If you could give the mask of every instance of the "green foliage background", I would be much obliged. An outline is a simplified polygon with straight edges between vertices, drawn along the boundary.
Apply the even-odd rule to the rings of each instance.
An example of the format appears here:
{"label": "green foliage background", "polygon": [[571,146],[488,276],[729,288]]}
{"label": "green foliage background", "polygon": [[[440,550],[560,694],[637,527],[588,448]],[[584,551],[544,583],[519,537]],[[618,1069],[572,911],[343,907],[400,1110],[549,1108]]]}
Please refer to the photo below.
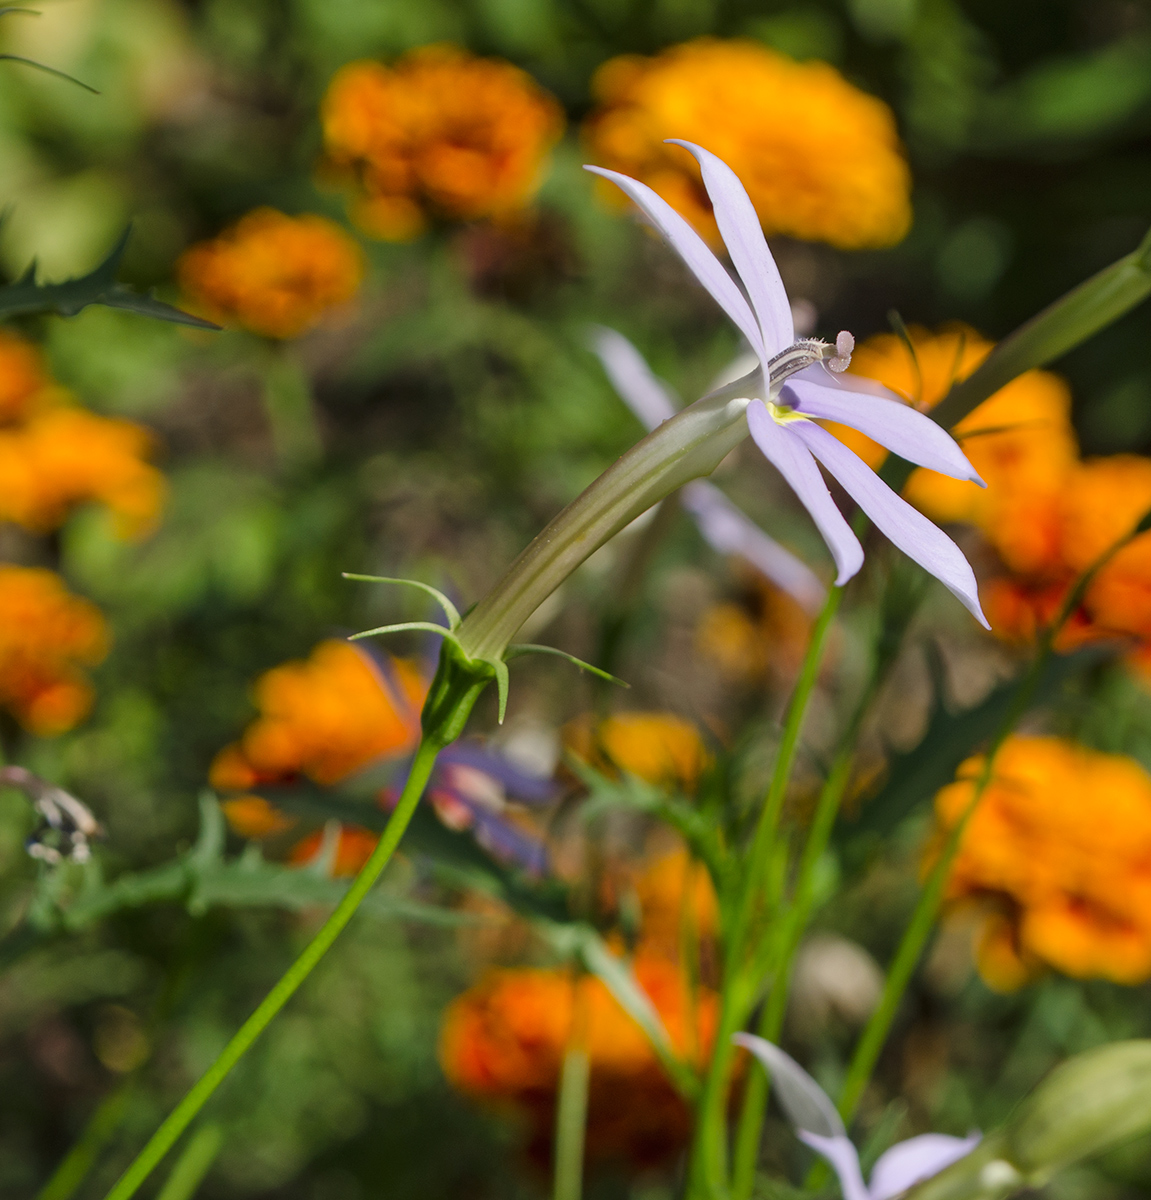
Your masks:
{"label": "green foliage background", "polygon": [[[340,64],[446,39],[518,62],[563,100],[572,123],[540,198],[559,247],[519,280],[482,280],[469,265],[467,234],[446,228],[406,247],[365,243],[372,269],[355,326],[275,351],[240,333],[202,334],[109,308],[15,322],[46,347],[56,376],[95,410],[137,418],[158,431],[172,493],[162,529],[142,544],[117,543],[100,511],[82,511],[49,543],[0,529],[0,558],[52,565],[110,616],[116,649],[97,673],[98,709],[71,735],[38,742],[5,725],[5,754],[84,797],[109,831],[98,855],[107,877],[164,864],[195,841],[208,762],[251,718],[250,681],[323,637],[417,614],[415,603],[340,580],[342,569],[432,579],[473,601],[539,527],[639,434],[583,343],[589,321],[621,328],[685,396],[696,396],[737,349],[733,332],[652,241],[595,202],[575,134],[599,63],[703,34],[754,37],[800,58],[823,57],[894,107],[913,164],[915,228],[895,250],[849,255],[807,245],[780,248],[785,277],[809,279],[823,332],[884,330],[890,308],[925,325],[960,317],[995,338],[1139,241],[1151,216],[1151,6],[1141,0],[857,0],[802,4],[715,0],[44,0],[41,16],[6,16],[5,48],[70,72],[101,90],[98,98],[11,62],[0,72],[0,267],[15,280],[35,257],[48,280],[87,272],[132,221],[121,280],[177,304],[171,269],[179,251],[260,204],[344,218],[340,197],[315,185],[319,97]],[[213,1104],[227,1140],[201,1196],[329,1200],[538,1196],[541,1182],[518,1162],[514,1131],[450,1094],[434,1058],[439,1010],[472,977],[466,930],[398,911],[360,919]],[[155,1053],[133,1082],[124,1125],[80,1196],[97,1196],[302,945],[314,915],[224,903],[197,914],[174,902],[124,910],[85,928],[14,949],[0,983],[0,1194],[32,1197],[121,1075],[97,1051],[117,1023],[138,1021]],[[973,979],[945,986],[940,969],[919,983],[880,1074],[889,1107],[864,1118],[880,1138],[906,1116],[911,1129],[993,1125],[1058,1057],[1106,1040],[1151,1033],[1147,991],[1053,978],[1011,997],[994,997]],[[1064,360],[1085,452],[1151,450],[1151,310],[1138,310]],[[679,625],[669,595],[736,593],[739,585],[682,520],[660,548],[622,659],[635,704],[690,708],[691,677],[667,679]],[[842,889],[820,918],[886,960],[913,898],[922,803],[878,850],[869,832],[845,831],[839,848]],[[1093,744],[1151,759],[1151,706],[1138,686],[1105,665],[1077,675],[1061,694],[1055,723]],[[32,820],[21,798],[0,795],[0,902],[5,927],[18,932],[39,872],[21,847]],[[763,474],[744,464],[727,487],[767,528],[821,564],[823,551],[801,515]],[[547,637],[577,654],[594,655],[596,621],[610,598],[611,573],[588,568],[572,582]],[[1135,1198],[1151,1184],[1151,1149],[1137,1145],[1052,1186],[1058,1197]],[[315,395],[322,452],[293,459],[275,451],[261,394],[304,386]],[[521,668],[511,711],[559,723],[587,704],[589,694],[551,662]],[[672,1195],[670,1179],[594,1178],[594,1195],[652,1200]],[[388,874],[389,895],[449,898],[414,858]],[[818,1073],[834,1082],[850,1038],[834,1028],[812,1052]],[[909,1065],[934,1056],[944,1064],[918,1092]]]}

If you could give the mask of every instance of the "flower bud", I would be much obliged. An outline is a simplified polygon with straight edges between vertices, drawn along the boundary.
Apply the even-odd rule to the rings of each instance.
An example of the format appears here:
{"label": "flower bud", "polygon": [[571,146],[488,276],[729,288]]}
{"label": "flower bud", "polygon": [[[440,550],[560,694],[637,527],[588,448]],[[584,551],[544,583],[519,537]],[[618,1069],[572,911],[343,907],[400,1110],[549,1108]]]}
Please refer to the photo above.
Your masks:
{"label": "flower bud", "polygon": [[1034,1181],[1040,1182],[1065,1165],[1105,1151],[1151,1128],[1151,1038],[1114,1043],[1079,1055],[1057,1067],[1019,1108],[1006,1128],[1010,1160]]}

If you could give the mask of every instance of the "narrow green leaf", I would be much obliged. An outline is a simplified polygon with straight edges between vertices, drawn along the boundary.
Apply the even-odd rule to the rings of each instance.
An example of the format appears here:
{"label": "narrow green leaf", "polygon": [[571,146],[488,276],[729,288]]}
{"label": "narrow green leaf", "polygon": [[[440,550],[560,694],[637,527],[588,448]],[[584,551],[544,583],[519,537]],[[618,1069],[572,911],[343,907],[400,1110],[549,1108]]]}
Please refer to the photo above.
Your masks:
{"label": "narrow green leaf", "polygon": [[536,644],[511,644],[505,652],[505,660],[527,654],[543,654],[562,658],[575,665],[580,669],[591,673],[607,681],[625,688],[630,688],[630,684],[601,669],[557,648]]}
{"label": "narrow green leaf", "polygon": [[420,581],[400,578],[382,577],[344,572],[343,578],[355,581],[387,583],[416,588],[433,597],[443,609],[449,621],[449,628],[453,631],[457,628],[461,620],[460,614],[448,597],[437,589]]}

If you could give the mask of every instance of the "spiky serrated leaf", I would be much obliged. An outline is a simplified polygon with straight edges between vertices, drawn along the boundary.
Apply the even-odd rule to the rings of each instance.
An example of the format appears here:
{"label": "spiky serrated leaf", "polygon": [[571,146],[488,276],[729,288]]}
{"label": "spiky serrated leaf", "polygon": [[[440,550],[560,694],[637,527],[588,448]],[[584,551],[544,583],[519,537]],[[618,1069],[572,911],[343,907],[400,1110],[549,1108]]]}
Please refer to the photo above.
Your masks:
{"label": "spiky serrated leaf", "polygon": [[36,263],[32,263],[22,277],[15,282],[0,288],[0,319],[35,313],[56,313],[63,316],[73,316],[92,304],[122,309],[161,320],[209,330],[219,330],[219,326],[160,301],[149,295],[138,293],[115,280],[131,231],[129,226],[103,261],[87,275],[55,283],[38,283],[36,277]]}

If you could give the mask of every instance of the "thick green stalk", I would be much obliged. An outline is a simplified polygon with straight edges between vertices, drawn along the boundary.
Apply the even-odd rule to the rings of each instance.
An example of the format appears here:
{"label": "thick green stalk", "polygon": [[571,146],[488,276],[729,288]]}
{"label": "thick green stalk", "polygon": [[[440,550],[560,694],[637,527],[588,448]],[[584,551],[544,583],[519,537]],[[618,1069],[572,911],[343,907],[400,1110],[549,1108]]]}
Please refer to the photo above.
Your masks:
{"label": "thick green stalk", "polygon": [[406,785],[376,848],[346,894],[298,958],[226,1046],[217,1059],[170,1114],[108,1194],[105,1200],[129,1200],[253,1043],[294,994],[340,934],[371,889],[394,853],[423,793],[443,742],[425,736],[417,751]]}
{"label": "thick green stalk", "polygon": [[456,632],[463,652],[472,659],[499,660],[522,623],[584,560],[637,517],[688,481],[711,473],[724,457],[747,436],[746,410],[748,399],[762,392],[762,381],[753,373],[693,403],[662,424],[624,454],[547,525],[514,562],[504,576],[463,621]]}
{"label": "thick green stalk", "polygon": [[833,587],[815,624],[786,717],[770,785],[761,808],[731,930],[724,938],[724,979],[719,1026],[697,1114],[689,1187],[689,1196],[716,1197],[727,1194],[727,1147],[726,1110],[729,1078],[734,1052],[730,1037],[742,1027],[755,996],[758,981],[748,977],[745,955],[753,918],[766,881],[778,820],[809,702],[816,683],[826,644],[844,589]]}

